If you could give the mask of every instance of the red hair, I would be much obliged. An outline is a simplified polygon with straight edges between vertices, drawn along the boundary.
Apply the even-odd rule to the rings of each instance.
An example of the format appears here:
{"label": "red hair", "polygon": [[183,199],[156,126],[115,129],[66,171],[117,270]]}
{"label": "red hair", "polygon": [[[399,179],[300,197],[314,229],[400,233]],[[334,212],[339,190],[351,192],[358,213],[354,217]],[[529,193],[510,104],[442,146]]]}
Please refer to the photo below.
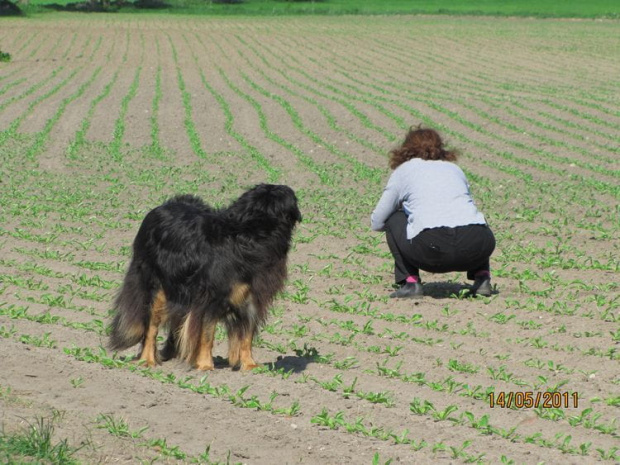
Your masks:
{"label": "red hair", "polygon": [[440,135],[433,129],[422,128],[419,126],[415,128],[411,127],[400,147],[398,147],[390,151],[390,159],[389,164],[391,169],[395,169],[403,163],[414,158],[419,158],[425,160],[440,160],[452,162],[456,161],[459,155],[457,151],[445,149]]}

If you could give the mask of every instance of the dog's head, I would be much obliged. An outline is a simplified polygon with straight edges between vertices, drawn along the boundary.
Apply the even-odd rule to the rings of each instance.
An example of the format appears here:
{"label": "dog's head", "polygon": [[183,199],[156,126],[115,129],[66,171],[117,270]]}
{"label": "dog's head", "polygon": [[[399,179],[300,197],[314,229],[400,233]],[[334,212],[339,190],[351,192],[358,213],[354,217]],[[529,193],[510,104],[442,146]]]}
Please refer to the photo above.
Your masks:
{"label": "dog's head", "polygon": [[270,220],[269,219],[285,222],[284,223],[292,229],[297,223],[302,221],[302,216],[298,206],[297,199],[293,189],[285,185],[259,184],[247,191],[243,194],[230,206],[229,211],[242,221]]}

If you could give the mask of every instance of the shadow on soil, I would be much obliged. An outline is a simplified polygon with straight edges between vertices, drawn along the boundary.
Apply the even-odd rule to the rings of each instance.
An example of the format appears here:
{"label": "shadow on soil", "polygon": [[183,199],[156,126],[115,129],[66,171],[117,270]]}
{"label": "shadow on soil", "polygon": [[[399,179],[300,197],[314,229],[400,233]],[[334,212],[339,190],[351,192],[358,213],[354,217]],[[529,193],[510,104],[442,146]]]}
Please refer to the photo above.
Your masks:
{"label": "shadow on soil", "polygon": [[[291,371],[294,373],[298,373],[302,372],[307,368],[308,364],[313,362],[312,357],[288,356],[278,356],[275,362],[267,362],[262,364],[270,370],[278,370],[283,369],[287,372]],[[228,359],[220,356],[214,356],[214,363],[215,369],[230,369],[230,365],[228,363]],[[240,367],[235,367],[232,371],[238,371]]]}
{"label": "shadow on soil", "polygon": [[[458,298],[459,296],[471,298],[475,298],[472,293],[472,286],[467,284],[448,282],[432,282],[432,283],[423,283],[424,296],[439,299],[451,299]],[[494,289],[492,292],[493,295],[498,294],[498,291]],[[468,291],[467,295],[462,291]]]}
{"label": "shadow on soil", "polygon": [[291,371],[294,373],[298,373],[303,372],[307,368],[308,364],[314,362],[311,358],[295,356],[280,356],[275,363],[269,363],[265,364],[272,370],[284,369],[285,372]]}

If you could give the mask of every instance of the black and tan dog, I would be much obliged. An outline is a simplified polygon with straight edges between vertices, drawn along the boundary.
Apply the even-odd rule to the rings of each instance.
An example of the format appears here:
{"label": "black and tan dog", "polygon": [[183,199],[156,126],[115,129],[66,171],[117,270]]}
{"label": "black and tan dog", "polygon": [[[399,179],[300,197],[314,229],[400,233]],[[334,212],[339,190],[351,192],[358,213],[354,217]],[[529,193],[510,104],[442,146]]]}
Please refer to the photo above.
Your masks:
{"label": "black and tan dog", "polygon": [[[265,321],[275,294],[283,288],[287,273],[287,257],[294,228],[301,218],[295,194],[289,186],[260,184],[245,193],[227,208],[213,209],[196,197],[189,195],[174,197],[147,214],[133,243],[133,256],[123,283],[115,302],[116,313],[111,326],[110,347],[114,350],[123,350],[141,342],[142,348],[138,358],[148,366],[179,356],[199,370],[212,370],[214,366],[212,355],[216,326],[219,321],[225,324],[229,338],[228,361],[230,366],[248,370],[257,366],[252,356],[252,340],[257,330]],[[157,353],[156,338],[162,324],[171,328],[160,359]]]}

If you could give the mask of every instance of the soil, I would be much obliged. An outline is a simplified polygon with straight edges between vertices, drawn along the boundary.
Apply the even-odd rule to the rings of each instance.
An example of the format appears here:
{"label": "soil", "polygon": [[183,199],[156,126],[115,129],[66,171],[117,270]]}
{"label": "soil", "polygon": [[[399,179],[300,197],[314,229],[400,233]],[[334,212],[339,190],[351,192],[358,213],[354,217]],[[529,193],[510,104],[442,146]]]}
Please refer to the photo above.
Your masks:
{"label": "soil", "polygon": [[[151,15],[77,15],[62,12],[51,19],[14,19],[0,29],[0,50],[11,52],[11,63],[0,63],[1,248],[0,275],[0,421],[5,435],[17,434],[43,418],[54,422],[54,438],[79,449],[74,458],[84,463],[196,462],[264,464],[459,463],[463,462],[552,463],[617,462],[619,390],[618,199],[618,22],[446,17],[204,18]],[[226,340],[219,334],[216,370],[205,374],[174,360],[153,369],[105,362],[133,355],[138,348],[85,361],[74,349],[105,349],[113,299],[129,259],[130,244],[144,214],[174,192],[194,192],[215,205],[225,204],[254,183],[270,181],[290,184],[299,193],[304,217],[289,258],[289,282],[253,350],[266,369],[243,374],[226,366]],[[369,232],[369,216],[389,174],[386,155],[410,126],[420,123],[440,128],[450,145],[458,148],[478,206],[486,214],[499,242],[492,260],[494,293],[490,299],[466,297],[468,286],[463,273],[425,274],[423,300],[391,300],[392,263],[382,234]],[[558,391],[572,396],[556,408],[490,408],[487,395],[466,395],[474,387],[509,393]],[[105,418],[125,421],[138,437],[107,430]],[[410,407],[419,399],[435,407],[419,416]],[[190,389],[202,381],[220,389],[207,394]],[[466,414],[481,422],[486,415],[494,429],[475,427]],[[72,151],[78,130],[84,129],[84,142]],[[320,425],[323,413],[343,421]],[[436,413],[458,407],[442,421]]]}

